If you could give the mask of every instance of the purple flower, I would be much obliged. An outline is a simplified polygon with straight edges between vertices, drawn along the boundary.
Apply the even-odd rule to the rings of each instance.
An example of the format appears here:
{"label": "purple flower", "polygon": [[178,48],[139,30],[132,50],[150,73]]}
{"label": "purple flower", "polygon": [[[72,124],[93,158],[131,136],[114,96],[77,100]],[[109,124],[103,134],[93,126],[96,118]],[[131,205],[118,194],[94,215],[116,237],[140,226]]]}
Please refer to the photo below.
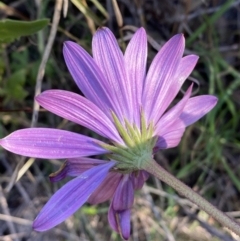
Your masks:
{"label": "purple flower", "polygon": [[[182,99],[168,111],[169,106],[192,71],[198,59],[197,55],[190,55],[183,57],[184,45],[184,38],[182,34],[175,35],[159,50],[146,75],[147,45],[147,39],[145,31],[142,27],[135,33],[123,55],[114,36],[110,30],[104,27],[99,29],[93,37],[93,57],[75,43],[71,42],[65,42],[63,53],[68,68],[76,83],[85,97],[64,90],[47,90],[35,98],[39,104],[48,110],[64,118],[86,127],[104,137],[109,139],[110,145],[95,139],[78,134],[62,130],[42,128],[34,128],[19,130],[0,140],[0,145],[6,149],[17,154],[39,158],[52,158],[67,159],[62,168],[50,176],[51,181],[57,181],[63,179],[66,175],[76,177],[55,193],[36,218],[33,224],[34,229],[38,231],[47,230],[55,226],[72,214],[86,202],[96,204],[111,199],[108,217],[111,227],[125,239],[130,237],[130,213],[134,200],[134,190],[141,188],[148,177],[148,173],[144,171],[144,167],[148,161],[152,159],[153,152],[162,149],[171,148],[178,145],[186,127],[197,121],[214,107],[217,102],[217,98],[209,95],[191,97],[192,84],[188,89]],[[99,160],[87,157],[105,153],[110,161]]]}

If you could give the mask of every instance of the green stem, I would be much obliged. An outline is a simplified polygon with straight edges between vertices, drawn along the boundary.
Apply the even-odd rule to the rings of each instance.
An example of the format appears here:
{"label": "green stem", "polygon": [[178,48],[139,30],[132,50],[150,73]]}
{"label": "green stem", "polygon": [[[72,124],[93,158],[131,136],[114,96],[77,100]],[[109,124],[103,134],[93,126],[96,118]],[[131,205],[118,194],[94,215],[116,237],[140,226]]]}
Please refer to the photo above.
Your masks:
{"label": "green stem", "polygon": [[199,208],[203,210],[210,215],[220,223],[224,226],[228,228],[238,235],[240,236],[240,225],[228,216],[214,206],[189,187],[179,180],[172,175],[164,169],[153,160],[147,162],[145,167],[143,169],[149,173],[150,173],[173,188],[174,189],[181,194],[197,205]]}

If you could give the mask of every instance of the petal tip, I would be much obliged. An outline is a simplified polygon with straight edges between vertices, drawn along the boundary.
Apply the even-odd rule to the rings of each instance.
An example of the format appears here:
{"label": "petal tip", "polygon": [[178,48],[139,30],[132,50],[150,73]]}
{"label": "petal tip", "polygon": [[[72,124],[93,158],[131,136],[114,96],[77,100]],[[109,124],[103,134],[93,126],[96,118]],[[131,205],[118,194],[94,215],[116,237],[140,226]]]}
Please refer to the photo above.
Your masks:
{"label": "petal tip", "polygon": [[185,38],[183,34],[181,33],[175,35],[171,38],[169,38],[171,39],[166,42],[170,44],[171,45],[175,45],[173,46],[179,45],[180,48],[181,46],[182,50],[185,46]]}
{"label": "petal tip", "polygon": [[47,228],[40,227],[42,226],[39,224],[39,220],[37,218],[33,221],[32,226],[32,228],[33,230],[38,232],[42,232],[47,230]]}
{"label": "petal tip", "polygon": [[210,102],[211,100],[212,104],[213,108],[217,103],[218,102],[218,98],[215,96],[211,96]]}
{"label": "petal tip", "polygon": [[192,98],[202,98],[202,101],[206,103],[210,108],[211,106],[211,109],[217,104],[218,100],[218,98],[216,96],[212,95],[205,95],[201,96],[197,97],[199,96],[195,97]]}
{"label": "petal tip", "polygon": [[146,34],[146,32],[145,28],[141,27],[136,31],[139,32],[142,34]]}
{"label": "petal tip", "polygon": [[196,59],[196,62],[199,58],[199,56],[194,54],[192,54],[188,56],[192,56],[193,59]]}
{"label": "petal tip", "polygon": [[99,27],[94,35],[103,34],[113,33],[112,32],[108,27],[100,26],[102,27]]}
{"label": "petal tip", "polygon": [[75,51],[76,48],[81,46],[78,45],[78,44],[72,41],[65,41],[63,47],[63,55],[67,54],[67,51]]}
{"label": "petal tip", "polygon": [[180,42],[185,43],[185,38],[183,33],[180,33],[175,35],[176,36],[176,40],[178,40]]}
{"label": "petal tip", "polygon": [[69,46],[73,43],[74,43],[76,42],[69,41],[65,41],[64,43],[64,47],[68,47]]}

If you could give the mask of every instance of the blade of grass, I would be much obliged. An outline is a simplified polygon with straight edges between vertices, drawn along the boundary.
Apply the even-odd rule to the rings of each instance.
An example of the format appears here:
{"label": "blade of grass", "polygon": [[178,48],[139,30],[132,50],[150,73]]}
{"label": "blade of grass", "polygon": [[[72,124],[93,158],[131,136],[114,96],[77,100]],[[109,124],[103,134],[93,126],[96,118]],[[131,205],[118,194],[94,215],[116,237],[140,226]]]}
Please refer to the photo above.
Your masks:
{"label": "blade of grass", "polygon": [[[95,34],[96,28],[95,24],[92,18],[88,16],[85,16],[87,21],[87,24],[93,36],[94,32]],[[87,4],[86,0],[82,0],[82,4],[87,8],[88,8],[88,4]]]}
{"label": "blade of grass", "polygon": [[222,163],[224,168],[225,168],[225,169],[231,180],[235,185],[239,192],[240,190],[240,182],[239,178],[236,177],[236,176],[229,166],[224,157],[222,157],[221,160]]}
{"label": "blade of grass", "polygon": [[84,5],[82,1],[78,0],[71,0],[71,1],[82,13],[85,17],[90,18],[99,26],[103,25],[102,24],[102,22],[100,18],[98,18],[96,14],[92,12],[92,11],[89,7]]}
{"label": "blade of grass", "polygon": [[103,15],[104,17],[105,15],[106,19],[109,19],[109,15],[105,8],[103,7],[99,1],[95,0],[88,0],[91,1],[96,7]]}
{"label": "blade of grass", "polygon": [[210,17],[209,16],[209,20],[205,22],[197,29],[195,31],[187,40],[186,43],[188,45],[192,44],[195,39],[202,33],[206,30],[207,27],[217,21],[231,6],[231,4],[235,1],[233,0],[227,0],[218,11]]}

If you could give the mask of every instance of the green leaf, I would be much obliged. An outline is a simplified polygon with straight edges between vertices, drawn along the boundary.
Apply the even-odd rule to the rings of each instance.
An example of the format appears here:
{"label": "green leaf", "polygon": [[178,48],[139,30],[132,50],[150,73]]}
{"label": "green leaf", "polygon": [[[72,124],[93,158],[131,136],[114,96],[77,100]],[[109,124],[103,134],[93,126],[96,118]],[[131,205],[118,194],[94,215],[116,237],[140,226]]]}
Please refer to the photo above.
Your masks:
{"label": "green leaf", "polygon": [[49,22],[49,20],[47,19],[42,19],[34,21],[21,21],[6,19],[0,21],[0,42],[4,43],[8,43],[19,37],[24,36],[30,35],[35,33],[39,31],[45,27]]}
{"label": "green leaf", "polygon": [[28,92],[24,89],[24,85],[26,81],[26,76],[27,72],[26,69],[21,69],[12,74],[7,80],[6,85],[4,91],[5,89],[6,98],[6,102],[7,102],[12,99],[20,101],[24,100],[24,99],[28,94]]}

